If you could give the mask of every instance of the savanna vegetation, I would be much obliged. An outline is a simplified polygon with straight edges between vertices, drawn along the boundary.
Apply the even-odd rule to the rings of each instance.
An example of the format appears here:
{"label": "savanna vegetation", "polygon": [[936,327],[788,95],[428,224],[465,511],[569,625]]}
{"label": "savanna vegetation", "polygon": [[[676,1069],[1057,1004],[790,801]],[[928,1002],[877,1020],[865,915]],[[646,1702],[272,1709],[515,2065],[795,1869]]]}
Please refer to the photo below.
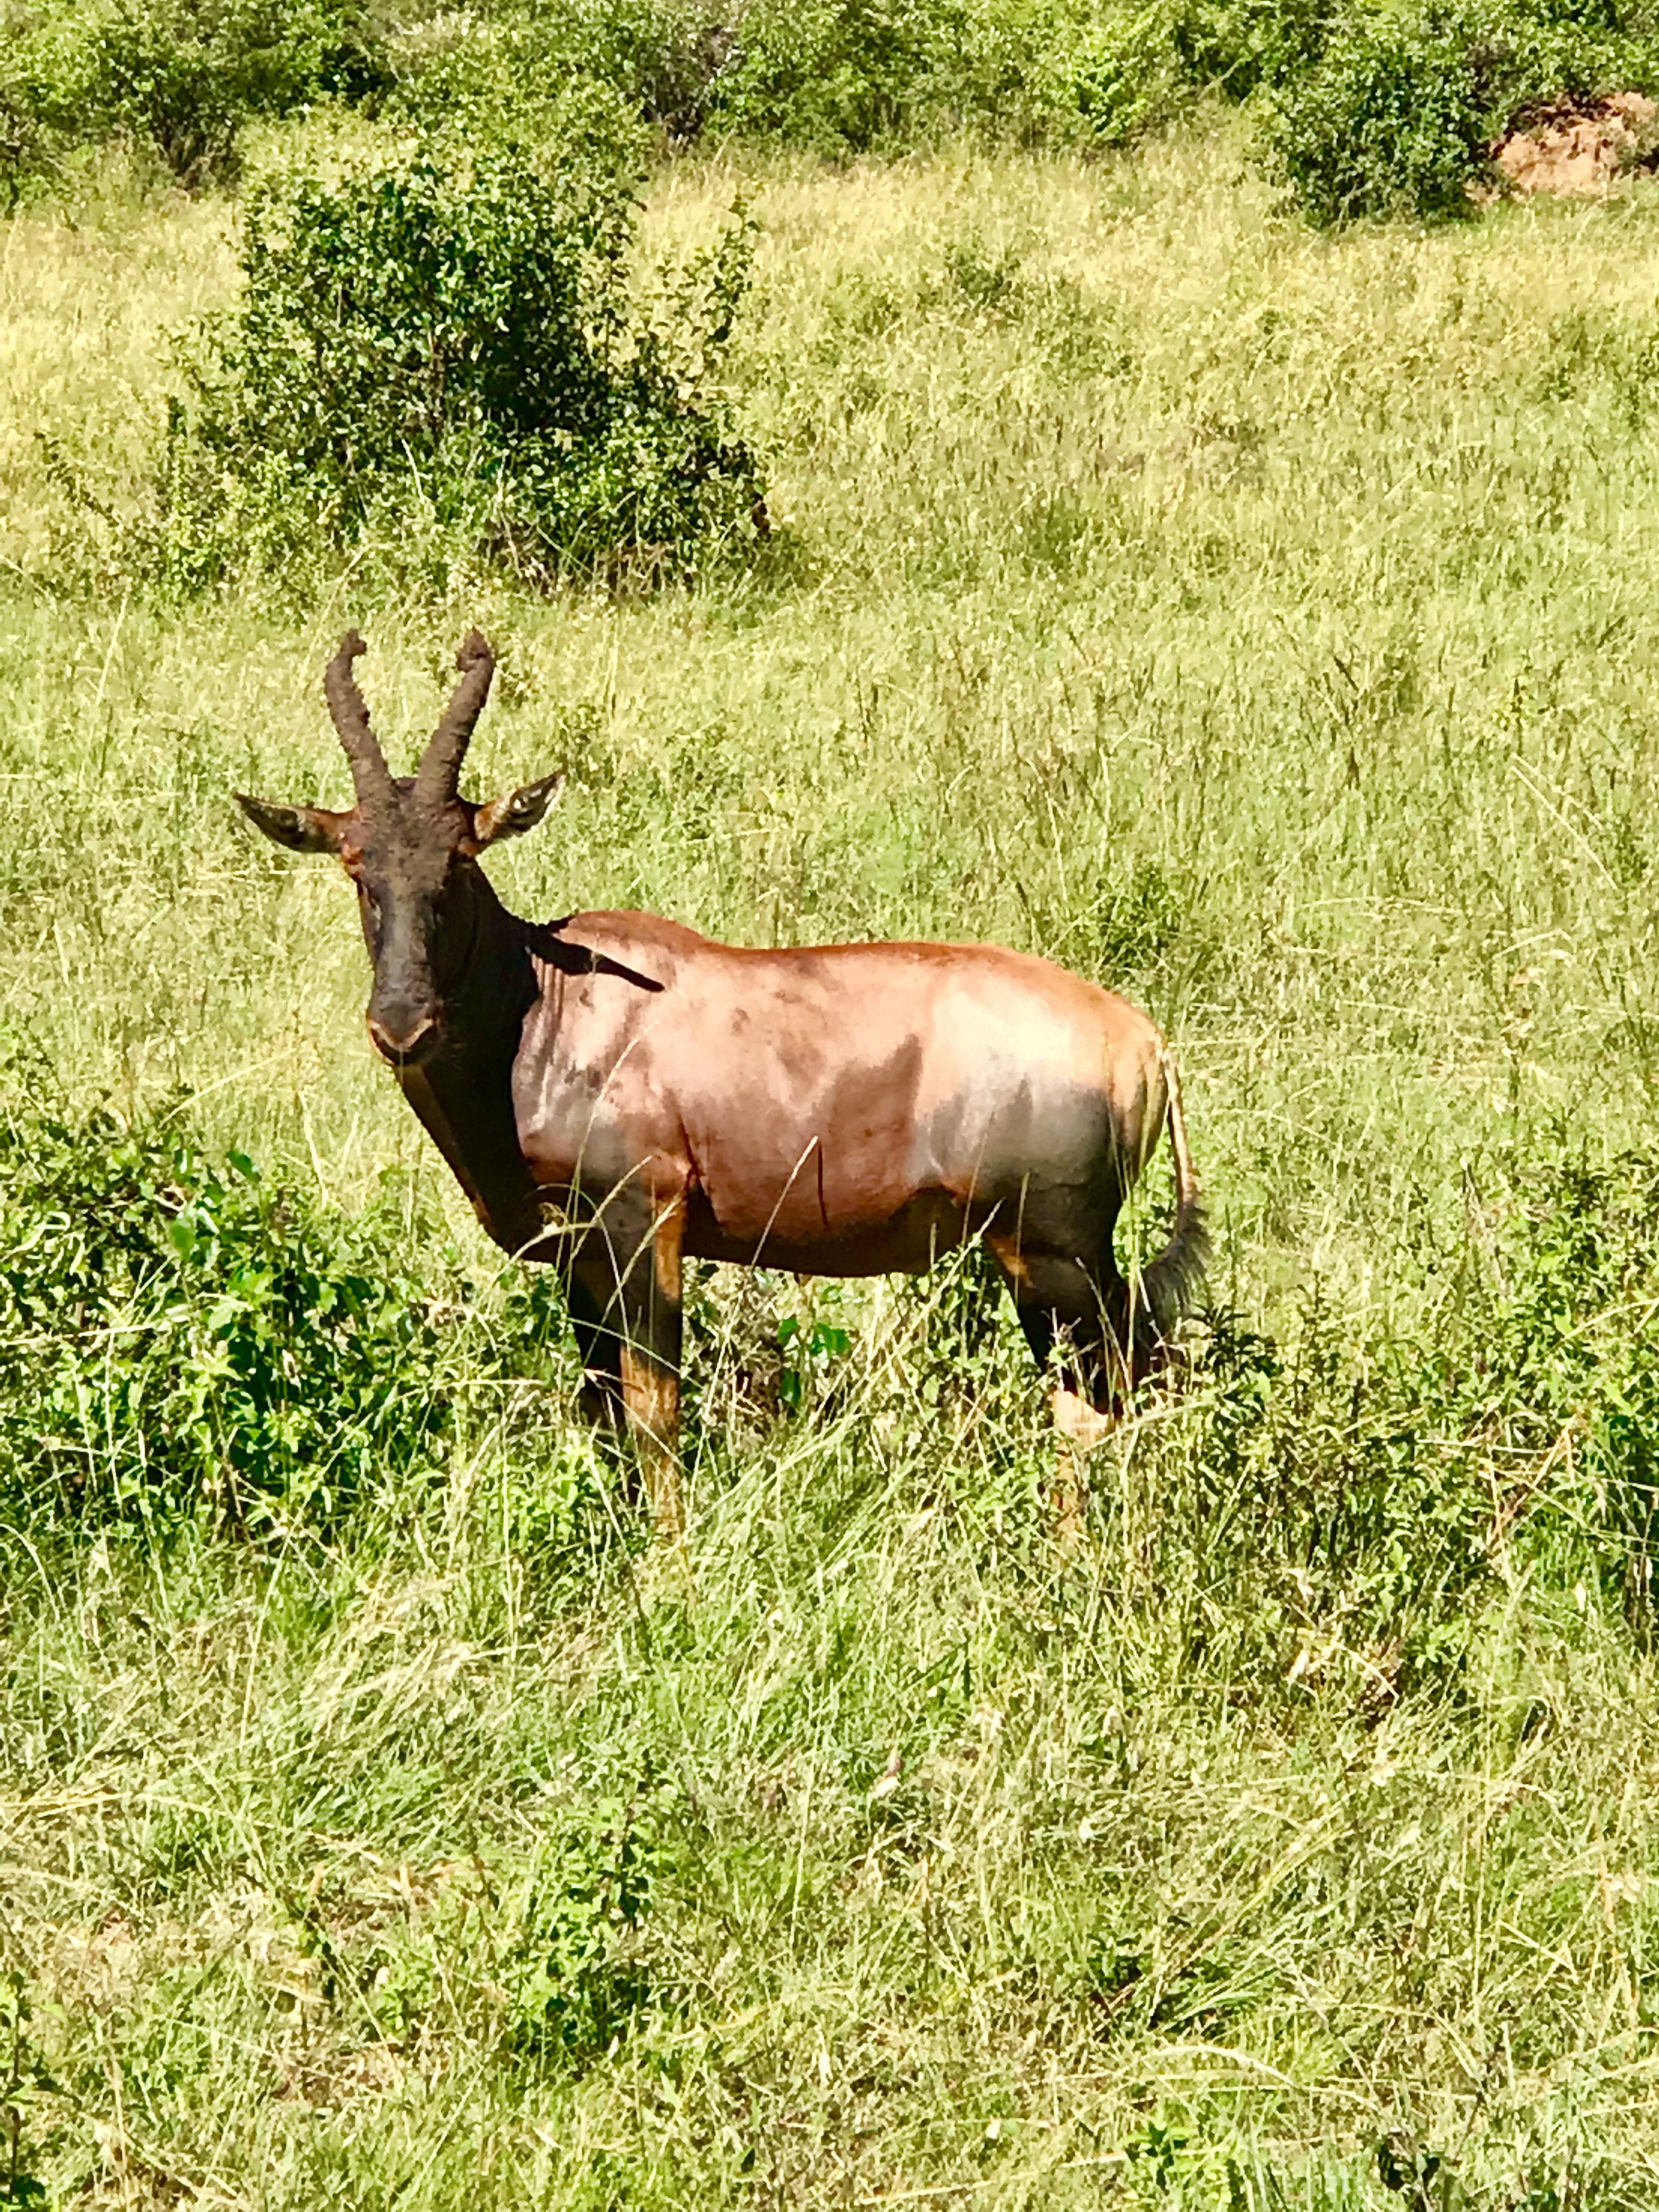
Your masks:
{"label": "savanna vegetation", "polygon": [[[571,6],[432,18],[125,3],[14,15],[0,76],[0,748],[10,824],[0,856],[0,2204],[1079,2206],[1637,2212],[1659,2191],[1656,1516],[1659,1512],[1659,1024],[1652,1001],[1659,743],[1648,611],[1659,588],[1659,188],[1642,176],[1586,204],[1474,204],[1490,131],[1533,100],[1644,82],[1638,19],[963,5],[717,9]],[[475,623],[501,656],[469,782],[481,792],[568,763],[564,807],[490,867],[520,912],[637,903],[750,943],[891,933],[991,939],[1041,951],[1146,1004],[1178,1048],[1218,1258],[1176,1368],[1099,1455],[1082,1540],[1055,1543],[1042,1391],[1008,1314],[971,1262],[917,1285],[703,1273],[689,1330],[688,1587],[581,1425],[556,1285],[500,1261],[361,1036],[364,963],[345,884],[248,833],[228,794],[344,795],[318,677],[349,623],[387,750],[406,761]],[[1129,1239],[1157,1240],[1168,1182],[1152,1176]]]}

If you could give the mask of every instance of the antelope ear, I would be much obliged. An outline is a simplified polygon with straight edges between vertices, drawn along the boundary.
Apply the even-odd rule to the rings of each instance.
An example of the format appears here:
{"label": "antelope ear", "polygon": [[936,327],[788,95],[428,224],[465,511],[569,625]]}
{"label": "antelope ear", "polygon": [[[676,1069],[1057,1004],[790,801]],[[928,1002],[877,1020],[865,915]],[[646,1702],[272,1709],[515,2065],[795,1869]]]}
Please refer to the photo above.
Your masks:
{"label": "antelope ear", "polygon": [[562,770],[520,787],[504,797],[476,807],[471,842],[477,851],[502,837],[523,834],[537,826],[561,797],[568,779]]}
{"label": "antelope ear", "polygon": [[275,804],[239,793],[233,795],[250,821],[273,842],[295,851],[318,854],[337,853],[340,833],[348,817],[331,810]]}

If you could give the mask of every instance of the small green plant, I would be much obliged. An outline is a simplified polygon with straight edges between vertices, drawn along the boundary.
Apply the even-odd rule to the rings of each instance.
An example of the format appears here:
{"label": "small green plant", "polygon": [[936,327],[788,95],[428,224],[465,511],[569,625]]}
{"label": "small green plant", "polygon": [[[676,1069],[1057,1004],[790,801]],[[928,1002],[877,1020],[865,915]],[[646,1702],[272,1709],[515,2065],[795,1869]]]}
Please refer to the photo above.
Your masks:
{"label": "small green plant", "polygon": [[15,2206],[45,2206],[49,2193],[39,2177],[25,2170],[22,2163],[25,2107],[33,2102],[32,2093],[53,2086],[40,2054],[34,2047],[28,2034],[30,2003],[24,1976],[14,1970],[0,1984],[0,2203]]}
{"label": "small green plant", "polygon": [[849,1330],[827,1320],[816,1320],[804,1325],[799,1317],[790,1316],[780,1324],[777,1340],[781,1359],[779,1378],[779,1396],[782,1406],[792,1413],[798,1413],[824,1389],[836,1365],[845,1359],[852,1346]]}
{"label": "small green plant", "polygon": [[654,318],[629,291],[635,211],[629,185],[599,143],[577,135],[550,165],[510,147],[477,155],[416,149],[331,180],[289,172],[267,180],[249,201],[240,308],[198,338],[167,432],[160,553],[174,581],[195,588],[248,564],[276,572],[378,546],[401,559],[421,537],[434,565],[492,557],[532,580],[629,565],[679,574],[763,520],[758,469],[714,383],[749,278],[750,233],[739,221],[666,288]]}
{"label": "small green plant", "polygon": [[339,1961],[361,1983],[382,2035],[407,2050],[451,2022],[458,1996],[476,2033],[491,2033],[511,2063],[542,2070],[580,2071],[625,2040],[642,2016],[665,2003],[648,1957],[648,1931],[657,1880],[667,1861],[666,1826],[672,1794],[659,1790],[637,1799],[605,1797],[568,1813],[527,1854],[492,1846],[475,1854],[470,1865],[449,1869],[430,1906],[401,1929],[378,1933]]}
{"label": "small green plant", "polygon": [[598,1808],[591,1820],[567,1829],[539,1856],[515,1899],[511,1948],[504,1961],[508,2046],[522,2057],[578,2064],[599,2056],[626,2035],[653,1996],[651,1978],[634,1940],[649,1914],[662,1856],[659,1807],[611,1801]]}

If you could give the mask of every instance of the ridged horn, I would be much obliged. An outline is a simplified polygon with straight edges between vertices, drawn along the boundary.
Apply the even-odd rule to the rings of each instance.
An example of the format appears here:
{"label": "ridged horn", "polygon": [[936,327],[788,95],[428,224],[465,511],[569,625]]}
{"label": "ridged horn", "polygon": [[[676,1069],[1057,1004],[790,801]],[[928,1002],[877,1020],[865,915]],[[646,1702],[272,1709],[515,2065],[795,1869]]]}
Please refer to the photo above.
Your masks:
{"label": "ridged horn", "polygon": [[325,672],[324,690],[333,722],[349,761],[358,801],[364,804],[392,796],[393,780],[369,723],[367,706],[352,672],[353,662],[368,649],[360,634],[354,629],[345,635]]}
{"label": "ridged horn", "polygon": [[480,631],[471,631],[458,652],[456,665],[461,678],[423,754],[416,779],[415,797],[428,806],[450,803],[457,797],[462,763],[473,730],[489,692],[495,664],[492,650]]}

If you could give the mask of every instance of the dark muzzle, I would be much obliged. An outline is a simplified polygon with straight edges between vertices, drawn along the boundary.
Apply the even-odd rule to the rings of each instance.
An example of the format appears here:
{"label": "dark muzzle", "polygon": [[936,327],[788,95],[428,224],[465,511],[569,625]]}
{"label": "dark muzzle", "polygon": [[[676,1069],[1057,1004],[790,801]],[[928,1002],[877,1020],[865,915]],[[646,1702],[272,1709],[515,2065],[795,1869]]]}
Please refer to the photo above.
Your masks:
{"label": "dark muzzle", "polygon": [[372,1042],[381,1056],[396,1066],[414,1066],[425,1060],[437,1045],[442,1028],[435,1016],[421,1015],[403,1019],[386,1019],[371,1012],[367,1018],[367,1024]]}

